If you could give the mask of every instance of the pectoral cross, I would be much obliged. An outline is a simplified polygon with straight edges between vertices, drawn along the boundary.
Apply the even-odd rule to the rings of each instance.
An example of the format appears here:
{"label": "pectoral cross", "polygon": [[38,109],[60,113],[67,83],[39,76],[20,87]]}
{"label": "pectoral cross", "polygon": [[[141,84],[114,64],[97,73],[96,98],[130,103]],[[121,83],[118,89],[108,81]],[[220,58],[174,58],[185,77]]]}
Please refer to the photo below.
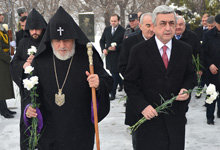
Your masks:
{"label": "pectoral cross", "polygon": [[62,32],[64,31],[64,28],[63,30],[60,26],[59,29],[56,30],[59,32],[60,36],[62,36]]}

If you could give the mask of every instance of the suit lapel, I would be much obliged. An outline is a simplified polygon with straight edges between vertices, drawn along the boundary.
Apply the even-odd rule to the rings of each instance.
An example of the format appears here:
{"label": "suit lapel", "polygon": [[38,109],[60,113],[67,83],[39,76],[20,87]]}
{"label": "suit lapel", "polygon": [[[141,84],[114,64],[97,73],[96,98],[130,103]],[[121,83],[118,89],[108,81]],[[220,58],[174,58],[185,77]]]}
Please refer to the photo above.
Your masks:
{"label": "suit lapel", "polygon": [[[167,72],[166,71],[162,58],[160,54],[155,40],[155,36],[154,36],[148,40],[149,42],[149,44],[150,48],[146,50],[146,51],[151,58],[151,59],[162,72],[163,73]],[[169,65],[168,66],[169,68]]]}
{"label": "suit lapel", "polygon": [[173,37],[172,43],[172,47],[170,59],[167,70],[167,73],[165,74],[169,74],[169,73],[173,68],[181,55],[181,50],[179,49],[181,49],[177,44],[178,41],[174,38]]}

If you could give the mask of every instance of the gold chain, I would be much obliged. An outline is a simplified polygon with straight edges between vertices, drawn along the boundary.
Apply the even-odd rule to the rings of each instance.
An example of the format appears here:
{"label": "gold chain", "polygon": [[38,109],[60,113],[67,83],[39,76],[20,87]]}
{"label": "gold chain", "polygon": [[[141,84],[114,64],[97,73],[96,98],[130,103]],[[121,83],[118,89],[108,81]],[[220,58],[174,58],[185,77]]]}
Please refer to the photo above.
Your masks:
{"label": "gold chain", "polygon": [[57,85],[59,92],[62,92],[62,90],[66,82],[69,72],[72,62],[73,58],[73,55],[72,57],[70,61],[70,62],[66,75],[65,79],[61,88],[60,90],[57,76],[56,66],[54,56],[53,54],[54,69],[56,79]]}

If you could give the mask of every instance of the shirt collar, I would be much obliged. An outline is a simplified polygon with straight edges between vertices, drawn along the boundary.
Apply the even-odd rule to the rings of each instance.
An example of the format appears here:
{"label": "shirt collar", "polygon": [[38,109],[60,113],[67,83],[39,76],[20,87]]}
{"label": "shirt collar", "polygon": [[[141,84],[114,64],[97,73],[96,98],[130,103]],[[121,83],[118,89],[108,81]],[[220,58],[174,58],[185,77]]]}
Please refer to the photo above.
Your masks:
{"label": "shirt collar", "polygon": [[165,45],[167,46],[170,51],[172,47],[172,38],[168,43],[164,44],[156,37],[158,36],[155,36],[155,41],[156,39],[157,46],[159,50]]}
{"label": "shirt collar", "polygon": [[142,32],[142,35],[145,41],[148,40],[143,34]]}

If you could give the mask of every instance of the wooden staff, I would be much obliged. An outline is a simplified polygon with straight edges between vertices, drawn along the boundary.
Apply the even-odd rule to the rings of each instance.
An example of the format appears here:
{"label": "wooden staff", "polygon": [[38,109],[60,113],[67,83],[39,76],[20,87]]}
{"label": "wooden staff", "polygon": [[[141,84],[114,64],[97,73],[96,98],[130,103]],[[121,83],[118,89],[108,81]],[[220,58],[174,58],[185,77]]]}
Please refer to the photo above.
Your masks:
{"label": "wooden staff", "polygon": [[[93,88],[91,88],[92,94],[93,109],[94,115],[94,123],[95,127],[96,141],[97,150],[100,150],[99,136],[98,123],[97,107],[96,98],[96,90],[93,86]],[[87,42],[87,53],[89,58],[90,74],[94,74],[93,56],[92,45],[93,44],[89,42],[88,44]]]}
{"label": "wooden staff", "polygon": [[[9,40],[11,43],[12,40],[12,32],[9,28],[8,31]],[[14,54],[14,49],[11,45],[10,47],[10,55],[13,56]],[[9,44],[10,46],[10,43]]]}

